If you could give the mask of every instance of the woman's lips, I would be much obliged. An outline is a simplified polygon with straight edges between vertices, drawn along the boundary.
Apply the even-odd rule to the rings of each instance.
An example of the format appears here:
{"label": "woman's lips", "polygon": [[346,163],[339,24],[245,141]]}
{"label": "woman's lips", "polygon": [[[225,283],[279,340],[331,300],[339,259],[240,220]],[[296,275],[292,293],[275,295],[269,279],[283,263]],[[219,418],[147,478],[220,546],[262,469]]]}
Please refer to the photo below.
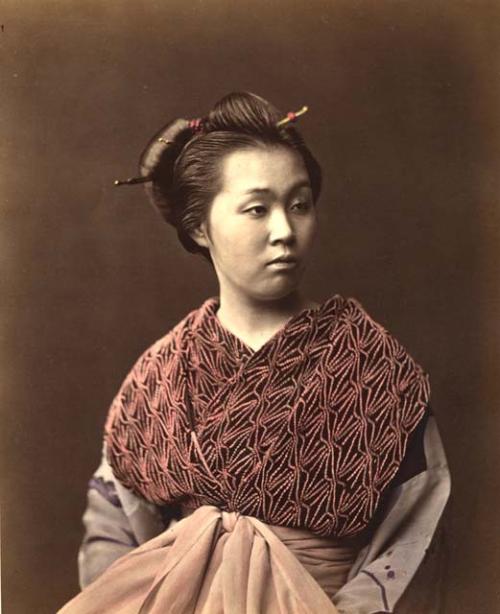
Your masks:
{"label": "woman's lips", "polygon": [[278,260],[270,263],[266,266],[272,267],[271,268],[280,270],[283,269],[283,270],[292,269],[296,267],[297,265],[297,260],[293,260],[289,259],[291,260],[281,260],[283,261]]}

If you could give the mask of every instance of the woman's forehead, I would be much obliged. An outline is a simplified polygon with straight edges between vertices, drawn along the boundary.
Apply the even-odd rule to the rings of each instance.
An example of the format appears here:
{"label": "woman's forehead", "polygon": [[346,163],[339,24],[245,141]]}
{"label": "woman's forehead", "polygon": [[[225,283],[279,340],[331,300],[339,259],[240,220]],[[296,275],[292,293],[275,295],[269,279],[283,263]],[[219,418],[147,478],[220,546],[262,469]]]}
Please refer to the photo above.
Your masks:
{"label": "woman's forehead", "polygon": [[256,190],[274,189],[279,190],[286,189],[286,187],[300,183],[309,183],[309,177],[301,156],[289,148],[277,146],[278,147],[259,147],[240,149],[228,154],[222,162],[222,192],[243,193]]}

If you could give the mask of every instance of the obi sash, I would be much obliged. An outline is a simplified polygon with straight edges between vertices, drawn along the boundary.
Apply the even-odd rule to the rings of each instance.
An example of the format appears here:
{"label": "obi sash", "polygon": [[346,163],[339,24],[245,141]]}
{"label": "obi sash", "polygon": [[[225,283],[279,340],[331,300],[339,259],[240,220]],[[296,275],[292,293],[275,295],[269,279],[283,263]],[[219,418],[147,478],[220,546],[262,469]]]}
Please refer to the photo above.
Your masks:
{"label": "obi sash", "polygon": [[116,561],[102,574],[60,610],[58,614],[101,614],[106,611],[115,614],[305,614],[339,614],[330,598],[344,583],[358,551],[347,542],[316,536],[307,531],[266,525],[258,519],[233,512],[222,511],[213,506],[203,506],[168,529]]}

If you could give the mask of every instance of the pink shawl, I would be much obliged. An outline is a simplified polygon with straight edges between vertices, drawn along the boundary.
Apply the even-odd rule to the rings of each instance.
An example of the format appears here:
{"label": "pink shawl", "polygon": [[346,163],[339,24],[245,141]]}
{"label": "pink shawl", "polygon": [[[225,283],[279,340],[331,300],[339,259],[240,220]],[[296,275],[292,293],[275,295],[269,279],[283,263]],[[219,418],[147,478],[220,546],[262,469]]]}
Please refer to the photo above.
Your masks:
{"label": "pink shawl", "polygon": [[428,376],[401,345],[385,328],[373,320],[356,300],[336,294],[315,309],[306,309],[295,316],[259,350],[255,352],[222,326],[216,315],[218,298],[209,298],[139,358],[114,400],[106,423],[105,440],[109,461],[117,478],[136,493],[155,504],[179,502],[192,509],[207,505],[259,519],[268,524],[307,529],[319,535],[340,537],[356,535],[370,523],[384,490],[395,475],[404,456],[408,438],[424,414],[430,395]]}

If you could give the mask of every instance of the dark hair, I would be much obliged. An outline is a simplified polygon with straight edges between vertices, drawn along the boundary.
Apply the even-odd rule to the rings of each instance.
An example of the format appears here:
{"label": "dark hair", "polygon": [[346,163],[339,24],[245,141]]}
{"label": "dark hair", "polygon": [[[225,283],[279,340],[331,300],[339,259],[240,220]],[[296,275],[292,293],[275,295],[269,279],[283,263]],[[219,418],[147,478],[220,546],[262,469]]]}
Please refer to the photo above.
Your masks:
{"label": "dark hair", "polygon": [[151,140],[141,156],[140,163],[141,175],[150,179],[146,187],[150,199],[159,210],[165,220],[176,228],[181,243],[188,251],[201,253],[211,262],[209,250],[197,244],[189,234],[204,220],[208,207],[221,188],[221,162],[224,157],[236,150],[247,148],[279,146],[293,150],[301,156],[310,179],[314,202],[318,199],[321,189],[322,174],[320,166],[296,129],[288,124],[279,128],[275,124],[285,116],[268,102],[255,94],[244,92],[236,92],[227,95],[217,102],[206,118],[202,119],[198,130],[186,119],[178,119],[170,122]]}

